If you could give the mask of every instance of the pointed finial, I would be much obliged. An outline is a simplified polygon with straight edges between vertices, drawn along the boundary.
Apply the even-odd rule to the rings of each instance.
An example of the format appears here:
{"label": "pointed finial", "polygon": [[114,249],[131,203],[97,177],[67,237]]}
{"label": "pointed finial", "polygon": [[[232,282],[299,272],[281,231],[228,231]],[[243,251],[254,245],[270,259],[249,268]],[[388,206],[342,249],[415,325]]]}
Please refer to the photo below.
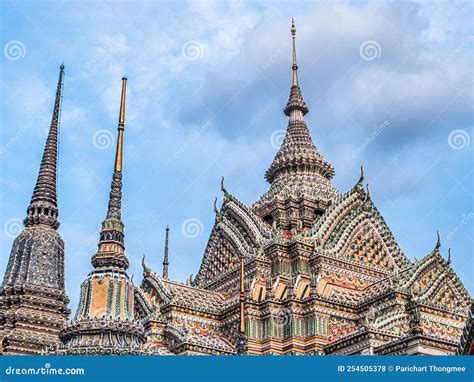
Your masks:
{"label": "pointed finial", "polygon": [[296,44],[295,40],[296,38],[296,29],[293,17],[292,19],[292,24],[291,31],[293,43],[293,67],[292,65],[293,73],[293,77],[292,86],[298,86],[298,82],[297,71],[298,68],[296,58]]}
{"label": "pointed finial", "polygon": [[226,194],[227,194],[227,190],[225,189],[224,182],[224,176],[222,176],[221,179],[221,191],[225,193]]}
{"label": "pointed finial", "polygon": [[216,197],[215,196],[213,207],[215,214],[218,215],[219,213],[217,206],[217,202],[218,198]]}
{"label": "pointed finial", "polygon": [[448,255],[447,264],[448,266],[451,262],[451,248],[448,249]]}
{"label": "pointed finial", "polygon": [[363,165],[361,165],[360,172],[360,177],[358,181],[358,184],[362,184],[362,183],[364,179],[364,170]]}
{"label": "pointed finial", "polygon": [[134,273],[133,275],[132,273],[131,278],[130,280],[132,285],[134,284]]}
{"label": "pointed finial", "polygon": [[118,131],[118,135],[116,153],[115,167],[115,171],[122,172],[122,162],[123,140],[123,135],[125,115],[126,88],[127,78],[123,76],[122,81],[122,88],[120,108],[119,116]]}
{"label": "pointed finial", "polygon": [[150,270],[145,263],[145,254],[143,254],[142,261],[142,266],[144,275],[148,274],[149,272],[150,274]]}
{"label": "pointed finial", "polygon": [[125,114],[126,77],[123,78],[120,109],[119,117],[118,132],[116,152],[114,171],[112,179],[111,189],[107,214],[107,219],[111,218],[117,220],[121,220],[122,187],[122,161],[124,124]]}
{"label": "pointed finial", "polygon": [[165,243],[164,255],[163,268],[163,279],[168,279],[169,263],[168,257],[169,255],[169,227],[168,225],[166,226]]}
{"label": "pointed finial", "polygon": [[439,249],[441,246],[441,240],[439,230],[437,230],[437,242],[435,248],[435,250],[439,250]]}
{"label": "pointed finial", "polygon": [[368,182],[366,185],[367,193],[367,197],[370,198],[371,196],[370,190],[370,186]]}

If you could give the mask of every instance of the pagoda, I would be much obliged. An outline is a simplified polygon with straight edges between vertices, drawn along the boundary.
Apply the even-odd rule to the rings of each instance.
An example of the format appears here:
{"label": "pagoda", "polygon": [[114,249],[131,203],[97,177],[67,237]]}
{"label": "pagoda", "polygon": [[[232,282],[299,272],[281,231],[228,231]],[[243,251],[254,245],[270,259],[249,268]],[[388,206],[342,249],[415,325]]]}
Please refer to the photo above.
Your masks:
{"label": "pagoda", "polygon": [[106,217],[102,224],[97,252],[92,256],[91,262],[94,268],[81,285],[80,300],[74,319],[66,324],[61,333],[61,338],[64,345],[59,348],[60,354],[136,354],[140,352],[145,340],[144,328],[140,322],[135,319],[134,296],[134,286],[126,271],[129,265],[129,261],[124,252],[124,225],[121,218],[123,150],[123,136],[124,132],[126,89],[127,80],[124,76],[122,80],[122,88],[118,128],[118,134],[114,169]]}
{"label": "pagoda", "polygon": [[296,50],[296,29],[293,21],[291,31],[293,47],[292,81],[289,99],[284,110],[288,123],[285,137],[265,176],[271,187],[249,208],[227,190],[222,179],[223,203],[220,209],[215,206],[216,219],[197,276],[184,285],[159,276],[144,265],[144,277],[141,288],[147,299],[137,304],[139,318],[150,306],[160,317],[161,331],[155,330],[154,336],[174,354],[290,354],[313,355],[336,354],[456,354],[469,352],[472,344],[472,312],[470,296],[446,259],[441,254],[439,241],[432,252],[419,261],[411,262],[404,254],[371,198],[368,186],[364,186],[364,169],[350,190],[342,194],[332,183],[334,169],[313,144],[305,119],[309,110],[303,98],[299,83]]}
{"label": "pagoda", "polygon": [[25,227],[14,241],[0,293],[0,331],[1,349],[3,354],[15,354],[38,355],[59,343],[59,331],[70,313],[67,306],[69,302],[65,289],[64,268],[64,243],[57,230],[60,224],[58,220],[57,187],[57,174],[59,127],[64,71],[64,65],[61,64],[59,74],[51,124],[46,142],[38,176],[26,217],[23,222]]}

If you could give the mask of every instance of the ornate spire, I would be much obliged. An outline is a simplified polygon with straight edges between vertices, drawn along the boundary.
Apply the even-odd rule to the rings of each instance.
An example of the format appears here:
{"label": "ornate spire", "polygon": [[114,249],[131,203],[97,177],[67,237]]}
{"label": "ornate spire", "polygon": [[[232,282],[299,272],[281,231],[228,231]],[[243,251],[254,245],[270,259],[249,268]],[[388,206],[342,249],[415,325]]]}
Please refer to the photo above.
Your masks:
{"label": "ornate spire", "polygon": [[27,210],[27,216],[24,221],[25,226],[30,226],[40,224],[46,224],[56,229],[59,227],[56,189],[57,185],[58,136],[59,130],[60,105],[62,98],[62,92],[64,72],[64,64],[60,64],[60,69],[51,124],[43,155],[37,180],[31,200],[30,204]]}
{"label": "ornate spire", "polygon": [[114,171],[108,207],[107,218],[114,218],[118,220],[121,220],[122,177],[123,144],[124,121],[125,115],[126,82],[128,78],[122,77],[122,89],[120,109],[119,116],[118,133]]}
{"label": "ornate spire", "polygon": [[300,174],[317,173],[329,180],[334,176],[334,169],[322,156],[316,148],[312,140],[305,122],[304,116],[309,110],[305,103],[298,83],[296,53],[296,29],[293,20],[291,31],[293,43],[293,66],[292,64],[293,75],[292,84],[289,99],[283,113],[289,117],[289,122],[287,132],[283,142],[270,167],[266,172],[265,177],[270,183],[289,174],[302,173]]}
{"label": "ornate spire", "polygon": [[[129,262],[124,252],[124,225],[121,219],[123,135],[125,118],[126,80],[125,76],[122,80],[122,89],[114,170],[107,215],[102,225],[97,253],[92,258],[92,263],[95,268],[81,285],[81,297],[75,318],[62,332],[62,340],[66,347],[59,351],[66,354],[122,354],[136,354],[142,351],[146,338],[142,323],[136,319],[134,298],[136,289],[126,270],[129,266]],[[150,272],[145,263],[145,255],[143,255],[142,264],[145,276]]]}
{"label": "ornate spire", "polygon": [[125,116],[125,110],[126,88],[126,84],[127,78],[123,76],[122,81],[122,87],[121,100],[119,116],[118,131],[118,136],[116,153],[115,166],[115,171],[122,172],[122,163],[123,141],[123,136]]}
{"label": "ornate spire", "polygon": [[122,77],[122,89],[118,129],[118,134],[114,170],[106,218],[103,222],[100,237],[99,247],[97,252],[92,259],[92,263],[95,267],[110,266],[116,266],[120,268],[127,269],[129,264],[128,260],[124,253],[124,225],[121,219],[122,181],[123,138],[125,115],[125,110],[126,88],[127,78]]}
{"label": "ornate spire", "polygon": [[56,186],[57,178],[58,134],[64,72],[64,65],[61,63],[52,120],[44,151],[36,184],[24,223],[25,227],[14,240],[0,291],[0,334],[2,338],[1,353],[6,354],[41,355],[45,348],[54,347],[60,343],[59,334],[70,313],[68,306],[69,300],[65,290],[64,267],[64,243],[57,229],[59,225],[57,219],[58,215]]}
{"label": "ornate spire", "polygon": [[[295,118],[297,118],[301,121],[303,120],[303,116],[309,111],[303,99],[301,91],[299,87],[297,70],[298,70],[296,55],[296,30],[294,21],[292,18],[292,25],[291,29],[293,49],[293,60],[292,71],[293,69],[292,85],[288,102],[284,110],[285,115]],[[298,113],[290,113],[294,110],[298,110],[300,112]],[[291,122],[292,118],[290,118]]]}
{"label": "ornate spire", "polygon": [[169,262],[168,258],[169,254],[169,226],[166,227],[165,246],[164,252],[163,271],[163,278],[167,280],[168,280],[169,276],[168,274],[169,266]]}

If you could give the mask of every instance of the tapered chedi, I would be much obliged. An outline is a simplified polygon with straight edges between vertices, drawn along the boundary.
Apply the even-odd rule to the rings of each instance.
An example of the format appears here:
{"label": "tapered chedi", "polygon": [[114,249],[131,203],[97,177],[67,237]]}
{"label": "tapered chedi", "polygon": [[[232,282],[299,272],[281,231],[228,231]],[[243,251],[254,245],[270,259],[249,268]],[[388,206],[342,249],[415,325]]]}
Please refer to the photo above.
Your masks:
{"label": "tapered chedi", "polygon": [[40,354],[50,347],[56,346],[59,341],[59,331],[70,313],[67,305],[69,301],[65,291],[64,268],[64,243],[57,230],[60,224],[58,220],[57,183],[58,142],[60,111],[64,72],[64,65],[61,65],[57,87],[52,120],[43,155],[37,180],[24,223],[25,227],[14,241],[4,278],[0,295],[0,337],[3,354]]}
{"label": "tapered chedi", "polygon": [[123,78],[114,169],[106,217],[102,224],[97,252],[92,257],[91,261],[94,268],[81,285],[80,299],[74,319],[66,325],[60,335],[64,345],[58,351],[64,354],[133,354],[139,351],[145,342],[144,328],[140,321],[135,320],[134,303],[134,286],[126,271],[129,265],[129,261],[125,254],[124,233],[124,226],[121,216],[122,190],[123,140],[125,124],[125,108],[127,79]]}

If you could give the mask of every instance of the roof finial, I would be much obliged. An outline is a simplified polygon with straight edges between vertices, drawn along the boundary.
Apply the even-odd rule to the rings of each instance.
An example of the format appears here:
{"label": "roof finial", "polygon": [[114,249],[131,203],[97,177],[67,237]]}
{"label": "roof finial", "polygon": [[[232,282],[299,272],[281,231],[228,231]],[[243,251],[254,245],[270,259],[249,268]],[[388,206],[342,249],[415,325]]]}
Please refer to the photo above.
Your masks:
{"label": "roof finial", "polygon": [[441,240],[439,230],[437,230],[437,242],[435,248],[435,250],[439,250],[439,249],[441,246]]}
{"label": "roof finial", "polygon": [[451,248],[449,248],[448,251],[448,256],[447,263],[445,264],[449,265],[451,262]]}
{"label": "roof finial", "polygon": [[118,132],[117,147],[116,151],[115,170],[121,172],[122,170],[122,162],[123,140],[124,123],[125,117],[125,108],[126,90],[126,86],[127,78],[123,76],[122,81],[122,89],[120,109],[119,115]]}
{"label": "roof finial", "polygon": [[163,267],[163,279],[169,280],[168,279],[168,273],[169,263],[168,259],[169,251],[169,226],[166,227],[165,242],[164,256]]}
{"label": "roof finial", "polygon": [[228,193],[224,185],[224,176],[222,176],[221,179],[221,191],[225,193],[223,194],[227,194]]}
{"label": "roof finial", "polygon": [[298,68],[296,58],[296,41],[295,43],[296,35],[296,30],[294,20],[292,17],[292,24],[291,31],[293,43],[293,67],[292,65],[293,73],[293,77],[292,86],[298,86],[298,82],[297,71]]}
{"label": "roof finial", "polygon": [[362,183],[364,179],[364,170],[363,165],[361,165],[360,172],[360,177],[358,181],[358,184],[362,184]]}
{"label": "roof finial", "polygon": [[367,197],[369,198],[371,197],[370,188],[370,187],[369,183],[366,184],[367,192]]}
{"label": "roof finial", "polygon": [[151,272],[150,271],[150,270],[145,263],[145,254],[143,254],[142,261],[143,274],[145,275]]}
{"label": "roof finial", "polygon": [[217,205],[217,201],[218,199],[219,198],[215,197],[213,207],[213,209],[216,215],[220,214],[219,213]]}
{"label": "roof finial", "polygon": [[[292,21],[292,26],[291,30],[293,47],[293,66],[292,64],[293,74],[292,85],[290,91],[290,96],[287,104],[284,109],[284,114],[290,117],[290,123],[295,122],[304,123],[304,116],[309,110],[304,101],[299,86],[298,82],[297,69],[298,69],[296,57],[296,30],[293,18]],[[293,111],[298,111],[295,113],[291,111]]]}
{"label": "roof finial", "polygon": [[192,286],[193,282],[193,273],[191,273],[188,277],[185,282],[185,285]]}

